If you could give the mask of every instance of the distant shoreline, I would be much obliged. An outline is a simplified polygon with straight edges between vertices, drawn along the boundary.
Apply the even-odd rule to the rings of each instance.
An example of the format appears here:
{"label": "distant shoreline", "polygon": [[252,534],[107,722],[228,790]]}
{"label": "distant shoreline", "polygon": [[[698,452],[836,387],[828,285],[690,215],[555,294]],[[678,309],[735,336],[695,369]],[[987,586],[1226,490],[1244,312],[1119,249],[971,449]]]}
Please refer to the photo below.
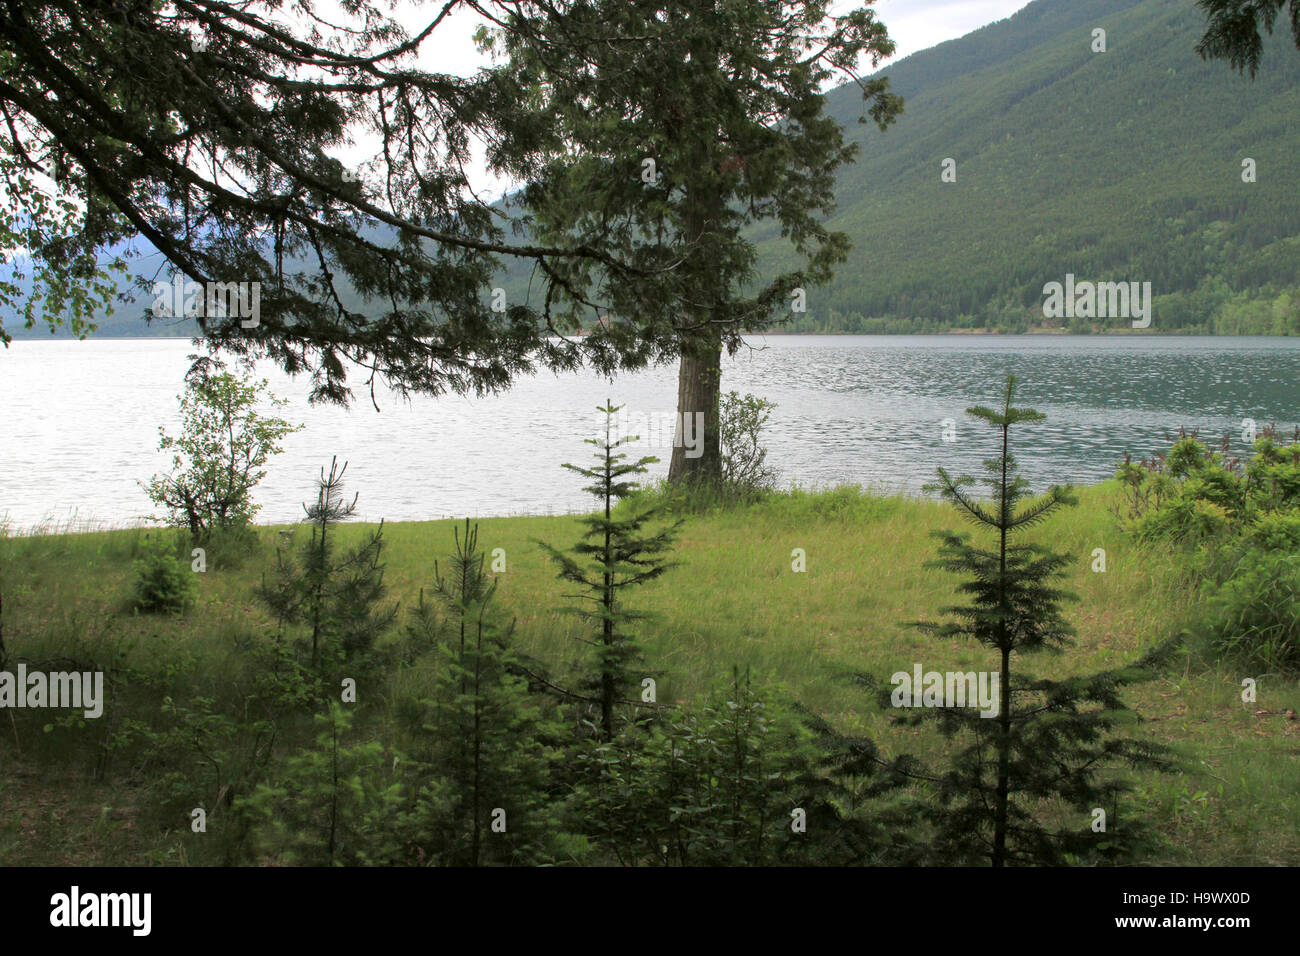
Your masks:
{"label": "distant shoreline", "polygon": [[[1181,336],[1237,338],[1292,338],[1292,336],[1269,333],[1228,333],[1196,332],[1184,330],[1134,329],[1117,328],[1105,331],[1079,333],[1059,328],[1032,328],[1022,332],[1009,332],[985,329],[953,329],[935,332],[864,332],[797,330],[776,328],[751,331],[743,334],[765,336],[874,337],[1018,336],[1027,335],[1098,337],[1123,336]],[[160,341],[193,340],[193,335],[92,335],[82,339],[65,336],[34,336],[12,335],[11,342],[55,341],[62,342],[89,341]]]}
{"label": "distant shoreline", "polygon": [[1006,336],[1019,335],[1069,335],[1094,336],[1147,334],[1166,335],[1201,334],[1214,336],[1216,333],[1189,333],[1182,330],[1163,331],[1152,329],[1131,330],[1121,328],[1103,332],[1076,333],[1067,329],[1055,328],[1030,328],[1023,332],[1007,332],[985,329],[952,329],[935,332],[862,332],[793,330],[778,328],[769,330],[763,330],[746,334],[777,335],[803,335],[886,336],[892,335],[907,336],[951,336],[974,335]]}

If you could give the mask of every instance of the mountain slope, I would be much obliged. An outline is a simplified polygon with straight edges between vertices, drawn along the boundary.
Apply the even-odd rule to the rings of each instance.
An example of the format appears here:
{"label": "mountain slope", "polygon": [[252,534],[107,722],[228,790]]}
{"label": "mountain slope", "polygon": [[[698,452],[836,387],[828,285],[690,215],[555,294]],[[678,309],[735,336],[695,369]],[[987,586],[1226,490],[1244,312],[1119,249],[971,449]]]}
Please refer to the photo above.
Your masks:
{"label": "mountain slope", "polygon": [[[1272,37],[1259,76],[1252,84],[1219,62],[1205,63],[1194,52],[1205,18],[1189,0],[1038,0],[1010,18],[908,58],[884,72],[907,99],[904,116],[886,133],[855,123],[860,107],[855,89],[842,88],[831,93],[829,107],[863,146],[858,161],[839,176],[839,210],[830,224],[852,235],[856,249],[829,288],[809,293],[813,319],[825,321],[832,313],[952,320],[967,313],[973,325],[1041,308],[1043,284],[1072,272],[1081,279],[1151,281],[1157,305],[1156,329],[1202,325],[1232,289],[1265,295],[1300,283],[1300,160],[1295,122],[1300,115],[1300,55],[1286,37]],[[956,183],[940,182],[941,161],[956,159]],[[1106,29],[1107,52],[1091,52],[1092,29]],[[1257,161],[1258,182],[1242,183],[1244,157]]]}

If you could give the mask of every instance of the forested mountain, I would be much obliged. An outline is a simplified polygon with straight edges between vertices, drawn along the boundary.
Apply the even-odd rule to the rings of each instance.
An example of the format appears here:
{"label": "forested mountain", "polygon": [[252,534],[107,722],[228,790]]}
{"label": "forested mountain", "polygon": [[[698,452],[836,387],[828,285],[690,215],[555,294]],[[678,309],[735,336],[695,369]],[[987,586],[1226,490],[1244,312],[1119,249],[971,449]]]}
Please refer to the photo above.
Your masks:
{"label": "forested mountain", "polygon": [[[1013,16],[882,69],[906,100],[905,112],[887,132],[857,122],[862,104],[856,85],[846,85],[829,94],[829,109],[862,146],[857,162],[841,170],[834,227],[850,234],[855,248],[830,286],[808,291],[808,310],[786,328],[804,331],[910,332],[957,328],[1017,330],[1043,325],[1119,330],[1129,323],[1114,320],[1047,322],[1042,316],[1043,284],[1066,279],[1151,282],[1154,301],[1152,331],[1300,333],[1300,55],[1282,34],[1267,39],[1262,68],[1253,82],[1232,72],[1224,62],[1203,62],[1193,49],[1205,29],[1205,14],[1190,0],[1037,0]],[[100,326],[100,334],[178,334],[184,324],[146,325],[139,319],[148,302],[139,297]],[[515,263],[501,278],[511,302],[527,297],[529,263]],[[777,265],[783,245],[759,229],[761,264]],[[1256,161],[1257,182],[1242,182],[1243,159]],[[17,336],[47,335],[42,329],[25,332],[7,315],[4,325]],[[942,162],[955,160],[956,182],[941,182]],[[1094,29],[1105,29],[1106,52],[1094,52]]]}
{"label": "forested mountain", "polygon": [[[1270,38],[1259,75],[1253,82],[1230,71],[1224,62],[1203,62],[1193,50],[1205,27],[1204,13],[1191,0],[1038,0],[1010,18],[910,57],[885,71],[906,101],[905,113],[888,132],[854,123],[862,154],[840,177],[839,211],[831,224],[853,236],[856,249],[829,288],[811,293],[806,326],[875,331],[947,324],[1013,327],[1042,322],[1043,285],[1072,273],[1080,279],[1150,281],[1155,299],[1153,329],[1300,332],[1300,296],[1287,293],[1300,283],[1300,54],[1283,35]],[[853,88],[833,92],[829,109],[846,124],[859,112]],[[941,162],[956,159],[956,183],[940,182]],[[1256,160],[1258,182],[1242,182],[1244,158]],[[1106,53],[1092,52],[1094,28],[1105,29]]]}

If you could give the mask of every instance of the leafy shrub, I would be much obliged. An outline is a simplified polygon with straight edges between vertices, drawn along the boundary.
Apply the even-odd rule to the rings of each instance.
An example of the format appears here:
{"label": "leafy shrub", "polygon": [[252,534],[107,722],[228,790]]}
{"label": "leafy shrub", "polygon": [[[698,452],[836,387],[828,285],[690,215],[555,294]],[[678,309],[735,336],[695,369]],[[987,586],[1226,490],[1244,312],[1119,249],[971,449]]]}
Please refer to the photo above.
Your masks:
{"label": "leafy shrub", "polygon": [[1193,494],[1174,496],[1163,506],[1147,513],[1132,524],[1131,529],[1141,539],[1165,539],[1191,543],[1217,538],[1230,533],[1232,529],[1231,517],[1224,508],[1210,501],[1197,497]]}
{"label": "leafy shrub", "polygon": [[[1289,445],[1279,444],[1275,430],[1266,428],[1254,443],[1254,454],[1244,466],[1239,458],[1229,456],[1226,437],[1216,452],[1198,439],[1195,433],[1182,431],[1166,453],[1135,463],[1126,458],[1116,473],[1123,491],[1125,504],[1120,516],[1139,537],[1198,543],[1210,538],[1226,539],[1242,533],[1251,534],[1253,527],[1276,513],[1296,512],[1300,507],[1300,436]],[[1272,534],[1279,529],[1273,524],[1266,533]]]}
{"label": "leafy shrub", "polygon": [[209,861],[230,864],[246,861],[249,821],[244,800],[267,773],[277,732],[273,722],[238,713],[235,717],[222,711],[214,697],[193,696],[183,700],[172,695],[175,674],[158,675],[133,669],[127,676],[132,686],[165,693],[154,710],[142,711],[142,717],[125,716],[111,732],[105,747],[119,765],[118,773],[148,794],[147,807],[150,820],[170,831],[178,820],[189,819],[194,808],[203,808],[208,829],[191,848]]}
{"label": "leafy shrub", "polygon": [[136,578],[134,586],[134,605],[137,610],[152,613],[166,612],[181,613],[192,603],[197,592],[196,584],[190,566],[176,555],[175,550],[167,545],[160,537],[147,544],[141,559],[136,562]]}
{"label": "leafy shrub", "polygon": [[1300,552],[1300,512],[1268,512],[1260,516],[1248,530],[1248,538],[1254,544],[1262,549],[1296,552]]}
{"label": "leafy shrub", "polygon": [[252,500],[252,490],[265,475],[265,463],[280,450],[281,439],[301,428],[276,417],[259,414],[257,408],[263,401],[276,408],[287,403],[268,394],[266,380],[255,382],[242,379],[216,365],[216,371],[203,366],[189,376],[180,403],[182,434],[176,438],[160,428],[160,450],[173,452],[172,473],[155,476],[144,489],[155,504],[165,509],[169,524],[187,528],[193,537],[199,538],[219,529],[248,525],[259,508]]}
{"label": "leafy shrub", "polygon": [[[605,852],[624,865],[759,865],[799,861],[813,837],[793,829],[792,811],[803,810],[810,816],[825,806],[816,794],[825,782],[815,774],[816,755],[811,733],[794,709],[773,688],[755,689],[748,679],[736,678],[730,685],[713,690],[701,703],[669,711],[651,728],[629,725],[611,741],[593,740],[579,756],[587,781],[575,808],[579,826]],[[812,831],[833,831],[835,827],[813,827]]]}
{"label": "leafy shrub", "polygon": [[749,394],[742,396],[733,390],[720,397],[719,410],[720,445],[723,485],[734,494],[743,495],[755,494],[772,488],[776,480],[776,471],[766,464],[767,450],[761,445],[761,433],[776,405],[771,401]]}
{"label": "leafy shrub", "polygon": [[1300,673],[1300,555],[1293,551],[1280,552],[1251,547],[1243,552],[1231,574],[1210,596],[1205,631],[1208,647],[1213,652],[1271,672]]}
{"label": "leafy shrub", "polygon": [[1255,455],[1248,464],[1246,470],[1253,496],[1264,510],[1291,510],[1300,509],[1300,429],[1296,430],[1291,444],[1283,445],[1278,442],[1276,432],[1267,428],[1255,443]]}
{"label": "leafy shrub", "polygon": [[201,537],[199,541],[205,552],[205,562],[209,571],[216,569],[225,570],[241,569],[250,563],[260,563],[264,550],[263,542],[254,527],[245,525],[214,529]]}
{"label": "leafy shrub", "polygon": [[1128,502],[1128,527],[1142,538],[1175,541],[1195,547],[1193,566],[1209,581],[1210,594],[1201,631],[1206,648],[1213,655],[1280,672],[1300,672],[1300,450],[1300,433],[1288,444],[1281,444],[1275,431],[1267,427],[1254,442],[1254,455],[1245,464],[1227,455],[1227,439],[1217,453],[1184,431],[1165,455],[1137,464],[1125,460],[1117,473]]}

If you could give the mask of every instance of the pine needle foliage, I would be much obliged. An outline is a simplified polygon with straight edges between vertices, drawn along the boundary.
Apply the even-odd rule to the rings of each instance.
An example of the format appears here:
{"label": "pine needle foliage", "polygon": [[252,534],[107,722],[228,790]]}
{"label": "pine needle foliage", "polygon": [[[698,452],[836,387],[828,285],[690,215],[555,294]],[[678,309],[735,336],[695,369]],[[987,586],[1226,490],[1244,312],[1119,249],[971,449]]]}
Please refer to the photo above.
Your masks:
{"label": "pine needle foliage", "polygon": [[497,586],[484,569],[484,556],[478,547],[477,527],[466,521],[463,535],[457,529],[449,572],[444,576],[436,564],[434,593],[440,613],[437,674],[433,694],[424,701],[424,759],[432,781],[422,801],[432,808],[420,829],[429,835],[422,848],[428,856],[452,865],[471,866],[508,863],[535,863],[547,858],[547,848],[556,835],[547,791],[551,766],[558,752],[550,743],[559,732],[529,689],[522,659],[512,647],[513,624],[505,624],[492,603]]}
{"label": "pine needle foliage", "polygon": [[989,500],[978,500],[970,490],[977,480],[968,476],[954,477],[940,467],[934,489],[978,528],[994,537],[991,547],[975,547],[966,535],[941,530],[939,557],[929,565],[962,575],[957,591],[969,602],[944,608],[948,621],[915,625],[947,644],[958,638],[976,641],[998,654],[999,698],[995,716],[985,717],[978,709],[947,706],[903,712],[902,723],[936,719],[943,735],[969,741],[941,774],[926,774],[914,760],[901,760],[895,768],[931,781],[933,798],[922,814],[933,827],[932,849],[946,863],[1049,864],[1115,859],[1135,851],[1143,834],[1135,819],[1118,828],[1118,799],[1128,785],[1108,772],[1116,765],[1163,767],[1163,748],[1117,735],[1113,731],[1136,718],[1120,699],[1123,686],[1147,678],[1145,670],[1135,666],[1060,680],[1038,679],[1020,670],[1020,655],[1061,651],[1072,644],[1074,631],[1063,615],[1062,604],[1075,597],[1055,584],[1072,558],[1033,543],[1022,542],[1018,536],[1076,500],[1068,487],[1055,486],[1034,498],[1010,450],[1011,428],[1044,420],[1042,413],[1013,405],[1017,380],[1009,375],[1000,409],[976,406],[966,412],[997,430],[1000,453],[984,462]]}
{"label": "pine needle foliage", "polygon": [[380,606],[387,590],[383,578],[383,522],[356,547],[340,552],[335,537],[339,524],[355,516],[357,496],[347,502],[342,488],[347,462],[340,468],[335,457],[327,474],[322,467],[316,503],[303,508],[312,533],[295,558],[279,548],[274,578],[269,585],[264,581],[259,591],[282,625],[299,625],[310,632],[312,668],[318,668],[325,660],[353,661],[370,651],[376,639],[389,627],[397,611],[396,606]]}
{"label": "pine needle foliage", "polygon": [[567,609],[592,625],[593,635],[585,641],[593,648],[592,672],[584,679],[583,689],[592,693],[599,708],[599,736],[606,741],[613,738],[617,728],[616,712],[620,703],[628,700],[643,674],[638,671],[644,656],[629,627],[650,615],[628,607],[626,592],[656,578],[675,565],[664,558],[673,545],[682,521],[650,531],[659,514],[658,507],[617,509],[617,505],[639,487],[630,477],[644,472],[660,459],[646,456],[632,462],[619,448],[639,440],[638,435],[613,436],[614,416],[621,407],[608,402],[597,409],[605,414],[605,435],[585,440],[595,447],[596,468],[585,468],[568,463],[562,466],[583,476],[591,483],[583,488],[598,499],[601,509],[580,519],[585,527],[581,540],[566,553],[544,542],[537,542],[559,567],[559,578],[579,586],[581,604]]}

